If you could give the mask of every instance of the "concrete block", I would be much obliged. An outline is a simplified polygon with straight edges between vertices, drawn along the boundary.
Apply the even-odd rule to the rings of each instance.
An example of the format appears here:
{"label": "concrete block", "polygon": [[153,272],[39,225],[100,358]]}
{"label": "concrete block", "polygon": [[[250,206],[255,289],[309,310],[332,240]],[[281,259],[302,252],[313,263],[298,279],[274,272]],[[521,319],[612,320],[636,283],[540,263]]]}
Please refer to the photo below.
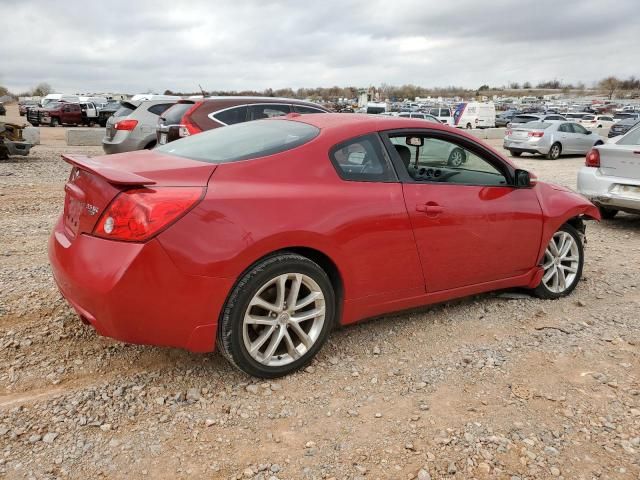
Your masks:
{"label": "concrete block", "polygon": [[40,129],[36,127],[25,127],[22,134],[25,142],[29,143],[33,145],[40,145]]}
{"label": "concrete block", "polygon": [[67,129],[66,134],[66,141],[68,146],[100,146],[105,135],[105,128],[74,128],[72,129]]}
{"label": "concrete block", "polygon": [[486,135],[485,139],[500,139],[504,138],[506,129],[504,128],[488,128],[490,129],[485,129],[484,131]]}

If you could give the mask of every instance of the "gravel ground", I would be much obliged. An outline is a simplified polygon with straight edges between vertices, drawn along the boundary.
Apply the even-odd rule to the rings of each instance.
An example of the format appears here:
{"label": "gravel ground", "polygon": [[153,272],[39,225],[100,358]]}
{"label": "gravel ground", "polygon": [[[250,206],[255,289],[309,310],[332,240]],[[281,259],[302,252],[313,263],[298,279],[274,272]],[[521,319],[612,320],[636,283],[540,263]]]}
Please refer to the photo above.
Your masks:
{"label": "gravel ground", "polygon": [[[82,324],[60,297],[51,276],[46,257],[47,236],[62,207],[63,186],[70,168],[59,159],[62,152],[101,153],[99,148],[37,146],[29,157],[0,162],[0,478],[98,478],[353,479],[504,478],[514,480],[549,478],[582,479],[640,479],[640,346],[639,293],[640,223],[637,216],[621,215],[617,220],[588,225],[587,259],[582,282],[570,297],[557,301],[543,301],[518,293],[487,294],[383,318],[335,331],[310,368],[275,382],[259,382],[232,369],[218,354],[198,355],[171,349],[126,345],[100,337]],[[574,187],[576,172],[584,160],[575,156],[554,162],[524,157],[517,162],[543,178]]]}

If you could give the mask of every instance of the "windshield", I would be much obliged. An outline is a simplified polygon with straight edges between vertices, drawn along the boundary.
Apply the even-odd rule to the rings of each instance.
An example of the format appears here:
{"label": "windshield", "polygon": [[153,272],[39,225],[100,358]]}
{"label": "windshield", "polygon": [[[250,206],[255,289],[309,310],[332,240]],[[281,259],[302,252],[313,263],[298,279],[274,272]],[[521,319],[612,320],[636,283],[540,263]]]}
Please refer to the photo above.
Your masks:
{"label": "windshield", "polygon": [[193,107],[194,103],[179,103],[174,105],[161,114],[160,121],[166,125],[175,125],[179,124],[183,116],[189,109]]}
{"label": "windshield", "polygon": [[385,107],[374,107],[368,106],[370,107],[367,107],[366,113],[371,114],[377,114],[385,112]]}
{"label": "windshield", "polygon": [[56,109],[61,108],[61,107],[63,104],[62,102],[54,101],[50,101],[45,104],[46,108],[52,109]]}
{"label": "windshield", "polygon": [[321,132],[318,128],[301,122],[282,120],[257,120],[215,129],[190,137],[184,138],[156,148],[156,152],[212,163],[224,163],[261,157],[271,155],[289,150],[305,144],[317,136]]}

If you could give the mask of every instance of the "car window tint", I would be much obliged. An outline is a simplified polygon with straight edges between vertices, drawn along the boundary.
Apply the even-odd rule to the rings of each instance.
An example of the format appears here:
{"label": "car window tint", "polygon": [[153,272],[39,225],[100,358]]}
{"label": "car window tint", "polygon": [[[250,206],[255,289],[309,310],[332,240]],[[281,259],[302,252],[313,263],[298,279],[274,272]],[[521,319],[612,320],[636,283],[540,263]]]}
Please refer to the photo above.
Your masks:
{"label": "car window tint", "polygon": [[571,128],[570,124],[566,123],[563,124],[562,124],[558,127],[558,131],[564,133],[573,133],[573,131]]}
{"label": "car window tint", "polygon": [[152,113],[159,116],[160,115],[166,110],[174,104],[172,103],[168,103],[166,104],[158,104],[150,106],[147,110],[151,113]]}
{"label": "car window tint", "polygon": [[263,105],[248,105],[248,120],[256,120],[270,118],[287,115],[291,112],[290,106],[282,104],[267,104]]}
{"label": "car window tint", "polygon": [[301,105],[293,105],[293,108],[296,113],[307,114],[321,113],[325,113],[324,111],[317,108]]}
{"label": "car window tint", "polygon": [[130,108],[125,106],[121,106],[114,114],[114,117],[122,117],[127,116],[132,113],[133,109]]}
{"label": "car window tint", "polygon": [[424,144],[420,147],[408,144],[406,135],[391,136],[390,139],[402,161],[402,164],[413,181],[421,183],[442,183],[470,185],[507,185],[507,179],[494,165],[467,149],[453,142],[438,138],[423,137]]}
{"label": "car window tint", "polygon": [[318,135],[320,130],[316,127],[300,122],[282,120],[280,121],[265,121],[245,122],[224,128],[217,128],[188,137],[157,147],[154,151],[180,157],[212,163],[224,163],[261,157],[272,155],[296,148],[310,141]]}
{"label": "car window tint", "polygon": [[394,180],[394,176],[392,172],[379,140],[375,135],[367,135],[361,137],[355,138],[337,145],[331,149],[330,156],[338,174],[342,179],[350,181],[374,181],[385,182]]}
{"label": "car window tint", "polygon": [[190,103],[178,103],[169,108],[161,114],[161,118],[166,125],[172,125],[179,124],[182,118],[187,111],[192,108],[194,104]]}
{"label": "car window tint", "polygon": [[574,133],[581,134],[587,134],[588,131],[582,126],[578,124],[570,124],[572,128]]}
{"label": "car window tint", "polygon": [[226,125],[231,125],[247,121],[247,106],[240,106],[220,111],[214,114],[213,117],[217,120],[221,122]]}

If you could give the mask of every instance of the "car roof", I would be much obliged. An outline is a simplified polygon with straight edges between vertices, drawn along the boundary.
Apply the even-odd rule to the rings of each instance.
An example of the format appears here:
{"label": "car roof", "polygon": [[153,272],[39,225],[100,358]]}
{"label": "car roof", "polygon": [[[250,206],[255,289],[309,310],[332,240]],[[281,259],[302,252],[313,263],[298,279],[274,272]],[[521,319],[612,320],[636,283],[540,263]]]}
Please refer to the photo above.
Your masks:
{"label": "car roof", "polygon": [[205,102],[210,101],[239,101],[258,102],[260,101],[271,102],[303,103],[306,104],[316,105],[321,107],[320,105],[309,101],[302,100],[289,98],[279,97],[257,96],[211,96],[201,99],[192,99],[192,101],[201,101]]}

